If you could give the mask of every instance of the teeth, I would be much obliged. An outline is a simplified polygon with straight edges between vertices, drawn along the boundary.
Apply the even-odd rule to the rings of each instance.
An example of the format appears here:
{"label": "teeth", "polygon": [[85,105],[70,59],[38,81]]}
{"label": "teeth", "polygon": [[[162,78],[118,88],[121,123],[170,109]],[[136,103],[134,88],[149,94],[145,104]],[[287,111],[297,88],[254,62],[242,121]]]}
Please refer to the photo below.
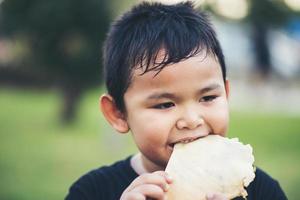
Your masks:
{"label": "teeth", "polygon": [[184,140],[181,142],[185,144],[193,141],[193,139],[186,139],[188,140]]}

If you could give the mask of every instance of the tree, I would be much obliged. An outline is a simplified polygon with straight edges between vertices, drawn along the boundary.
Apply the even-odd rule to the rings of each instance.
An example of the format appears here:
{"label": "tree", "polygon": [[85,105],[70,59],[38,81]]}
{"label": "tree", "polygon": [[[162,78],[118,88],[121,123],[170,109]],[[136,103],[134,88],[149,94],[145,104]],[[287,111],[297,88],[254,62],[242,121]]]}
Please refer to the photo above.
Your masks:
{"label": "tree", "polygon": [[49,79],[60,88],[64,95],[64,105],[62,117],[65,122],[71,122],[75,116],[75,108],[84,90],[101,82],[101,46],[106,33],[110,17],[108,11],[108,2],[104,0],[37,0],[8,0],[3,2],[1,6],[2,30],[6,36],[25,41],[28,46],[29,52],[24,60],[28,61],[21,68],[34,72],[38,71],[45,75],[45,79]]}
{"label": "tree", "polygon": [[287,22],[291,13],[283,3],[278,1],[262,0],[250,0],[250,7],[249,14],[247,20],[250,24],[252,28],[252,38],[256,61],[256,67],[258,71],[262,76],[262,77],[266,78],[271,74],[272,68],[270,52],[267,41],[268,32],[271,27],[282,26]]}
{"label": "tree", "polygon": [[[270,52],[267,39],[269,30],[273,27],[280,27],[284,26],[291,17],[297,13],[291,10],[285,5],[283,1],[277,0],[247,0],[246,3],[249,4],[248,14],[243,20],[250,25],[251,29],[252,29],[251,38],[253,46],[256,65],[256,70],[261,74],[263,78],[267,78],[271,72],[272,68]],[[224,19],[224,16],[220,13],[218,13],[218,9],[216,9],[216,3],[219,1],[212,0],[210,1],[206,1],[205,8],[211,11],[219,17]],[[236,1],[230,1],[233,2],[238,2]],[[224,1],[221,2],[225,3]]]}

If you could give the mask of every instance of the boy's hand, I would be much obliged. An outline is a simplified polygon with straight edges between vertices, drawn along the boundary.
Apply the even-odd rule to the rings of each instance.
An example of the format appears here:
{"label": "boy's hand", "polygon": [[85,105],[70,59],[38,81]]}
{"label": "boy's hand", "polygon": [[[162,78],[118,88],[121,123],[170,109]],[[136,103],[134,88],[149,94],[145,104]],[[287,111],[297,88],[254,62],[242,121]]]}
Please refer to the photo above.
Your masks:
{"label": "boy's hand", "polygon": [[121,196],[120,200],[142,200],[151,199],[162,200],[165,198],[165,194],[168,190],[170,182],[171,183],[172,183],[172,179],[168,176],[166,172],[162,171],[158,171],[156,172],[144,174],[136,178],[125,190]]}

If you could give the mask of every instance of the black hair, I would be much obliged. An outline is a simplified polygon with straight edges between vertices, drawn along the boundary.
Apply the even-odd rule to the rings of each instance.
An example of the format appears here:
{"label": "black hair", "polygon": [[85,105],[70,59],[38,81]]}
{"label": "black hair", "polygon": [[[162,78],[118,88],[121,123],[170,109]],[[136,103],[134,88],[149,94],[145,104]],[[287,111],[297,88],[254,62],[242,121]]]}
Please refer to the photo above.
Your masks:
{"label": "black hair", "polygon": [[[221,47],[207,15],[203,12],[197,11],[191,2],[180,3],[172,5],[166,5],[158,3],[143,2],[130,10],[113,23],[107,37],[104,47],[104,69],[105,81],[108,92],[113,98],[117,107],[120,111],[125,112],[124,95],[131,82],[133,70],[141,68],[145,74],[149,71],[157,71],[158,74],[166,65],[179,62],[196,55],[203,50],[214,55],[220,64],[224,81],[226,78],[226,70],[224,58]],[[157,57],[161,50],[164,50],[165,55],[162,61],[157,62]]]}

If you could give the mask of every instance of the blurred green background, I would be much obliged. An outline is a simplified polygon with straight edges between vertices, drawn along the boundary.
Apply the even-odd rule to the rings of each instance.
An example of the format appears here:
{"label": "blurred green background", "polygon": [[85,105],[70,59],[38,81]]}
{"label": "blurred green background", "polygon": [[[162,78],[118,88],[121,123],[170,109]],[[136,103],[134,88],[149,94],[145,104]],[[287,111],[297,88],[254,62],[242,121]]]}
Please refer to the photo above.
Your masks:
{"label": "blurred green background", "polygon": [[[1,136],[0,149],[0,169],[1,173],[0,198],[4,200],[61,199],[65,196],[69,187],[75,180],[88,171],[105,164],[109,164],[130,154],[134,154],[135,150],[129,134],[125,136],[113,132],[104,120],[98,109],[98,98],[102,90],[98,89],[89,91],[82,101],[76,123],[64,127],[57,118],[57,104],[59,104],[59,96],[53,91],[46,91],[33,90],[29,91],[5,89],[0,89],[0,132]],[[250,111],[232,111],[229,137],[238,137],[245,143],[250,143],[253,147],[257,165],[279,180],[289,199],[298,199],[300,194],[298,187],[300,183],[300,162],[299,158],[300,152],[299,142],[300,138],[300,116],[293,116],[283,113],[269,114]]]}
{"label": "blurred green background", "polygon": [[[86,1],[72,0],[55,0],[51,1],[41,0],[0,0],[0,167],[0,200],[63,199],[72,183],[82,175],[92,169],[112,163],[136,152],[134,145],[129,134],[123,135],[115,133],[105,121],[98,107],[98,98],[105,90],[102,84],[101,65],[101,46],[110,21],[136,2],[132,0],[121,1],[90,0]],[[289,199],[298,199],[300,195],[298,187],[300,183],[300,108],[300,20],[299,16],[300,2],[289,0],[266,1],[248,0],[204,1],[198,1],[203,8],[210,12],[226,56],[231,86],[231,95],[230,99],[231,115],[229,137],[238,137],[242,142],[251,144],[254,149],[255,163],[280,182]]]}

